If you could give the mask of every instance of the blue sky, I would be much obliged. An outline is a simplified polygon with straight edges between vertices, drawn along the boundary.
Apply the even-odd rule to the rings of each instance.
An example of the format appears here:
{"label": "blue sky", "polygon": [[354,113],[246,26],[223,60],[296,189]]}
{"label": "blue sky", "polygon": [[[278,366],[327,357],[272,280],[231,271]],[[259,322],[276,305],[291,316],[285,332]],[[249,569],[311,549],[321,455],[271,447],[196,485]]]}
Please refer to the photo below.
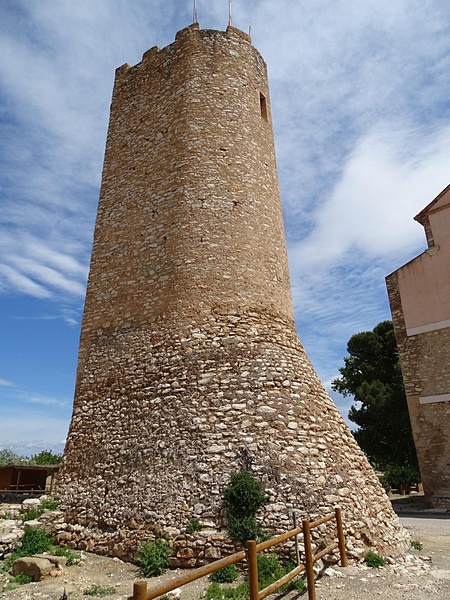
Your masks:
{"label": "blue sky", "polygon": [[[446,0],[367,0],[233,0],[233,24],[247,32],[250,24],[253,42],[268,63],[280,185],[286,229],[298,334],[326,387],[338,373],[350,335],[371,328],[390,316],[383,277],[425,249],[425,235],[412,217],[450,183],[450,6]],[[26,455],[45,449],[62,450],[71,415],[79,335],[115,68],[126,62],[136,64],[148,48],[172,43],[176,31],[192,23],[193,0],[38,0],[0,0],[0,370],[0,445]],[[198,15],[201,28],[226,29],[228,15],[228,0],[198,0]],[[351,401],[332,395],[344,416]]]}

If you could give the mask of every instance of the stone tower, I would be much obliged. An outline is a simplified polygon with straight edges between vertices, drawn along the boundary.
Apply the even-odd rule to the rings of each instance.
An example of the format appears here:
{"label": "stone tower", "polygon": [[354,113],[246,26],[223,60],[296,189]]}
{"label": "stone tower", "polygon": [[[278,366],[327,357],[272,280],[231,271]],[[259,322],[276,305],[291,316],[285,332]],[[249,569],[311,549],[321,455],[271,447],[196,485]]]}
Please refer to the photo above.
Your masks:
{"label": "stone tower", "polygon": [[270,532],[289,529],[293,507],[310,516],[342,505],[351,555],[362,554],[365,543],[391,555],[403,551],[407,539],[379,482],[317,377],[299,341],[295,329],[276,169],[266,65],[246,34],[230,26],[226,32],[202,30],[195,24],[179,32],[171,46],[147,50],[139,64],[120,66],[116,74],[80,346],[74,409],[59,486],[70,522],[79,524],[70,534],[82,547],[121,556],[132,556],[138,542],[158,530],[178,539],[174,564],[197,564],[209,556],[202,545],[183,549],[183,528],[193,516],[217,531],[222,525],[221,493],[232,472],[247,468],[263,481],[269,499],[264,522]]}

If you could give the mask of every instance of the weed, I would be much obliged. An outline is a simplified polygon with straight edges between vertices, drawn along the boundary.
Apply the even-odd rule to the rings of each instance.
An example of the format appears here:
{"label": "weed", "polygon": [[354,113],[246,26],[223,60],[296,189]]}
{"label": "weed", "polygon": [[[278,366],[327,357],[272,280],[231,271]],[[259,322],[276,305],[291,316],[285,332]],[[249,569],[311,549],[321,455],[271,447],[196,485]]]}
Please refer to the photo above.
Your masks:
{"label": "weed", "polygon": [[17,584],[21,585],[29,583],[33,581],[33,577],[30,576],[24,573],[20,573],[11,579],[11,582],[19,583]]}
{"label": "weed", "polygon": [[166,569],[168,565],[168,559],[171,553],[171,550],[167,541],[161,538],[156,538],[158,539],[141,544],[139,548],[138,561],[145,577],[151,577],[161,575]]}
{"label": "weed", "polygon": [[412,540],[411,543],[411,547],[416,550],[422,550],[423,545],[422,542],[421,542],[417,540]]}
{"label": "weed", "polygon": [[62,556],[67,558],[67,566],[71,566],[79,564],[81,561],[81,557],[79,553],[72,550],[66,547],[58,546],[53,546],[49,549],[51,554],[57,556]]}
{"label": "weed", "polygon": [[52,499],[45,499],[47,500],[42,500],[40,506],[39,504],[39,509],[41,509],[41,511],[48,510],[56,510],[58,507],[60,503],[58,500]]}
{"label": "weed", "polygon": [[190,534],[200,531],[202,529],[202,525],[199,519],[197,518],[191,518],[186,527],[186,531],[189,535]]}
{"label": "weed", "polygon": [[27,509],[25,513],[22,514],[20,518],[24,521],[28,521],[37,519],[41,516],[42,512],[38,509],[40,508],[33,507],[28,509]]}
{"label": "weed", "polygon": [[218,582],[213,582],[207,589],[205,595],[206,600],[247,600],[249,593],[249,586],[247,582],[244,582],[239,585],[235,587],[221,587]]}
{"label": "weed", "polygon": [[89,588],[84,590],[83,594],[89,596],[98,596],[102,597],[114,595],[117,591],[115,587],[106,587],[98,585],[94,585]]}
{"label": "weed", "polygon": [[368,551],[366,555],[365,556],[364,561],[366,565],[373,568],[382,567],[386,565],[386,561],[383,557],[376,553],[372,551]]}
{"label": "weed", "polygon": [[210,580],[217,583],[233,583],[238,577],[239,573],[237,568],[235,564],[231,564],[220,569],[214,572],[210,576]]}

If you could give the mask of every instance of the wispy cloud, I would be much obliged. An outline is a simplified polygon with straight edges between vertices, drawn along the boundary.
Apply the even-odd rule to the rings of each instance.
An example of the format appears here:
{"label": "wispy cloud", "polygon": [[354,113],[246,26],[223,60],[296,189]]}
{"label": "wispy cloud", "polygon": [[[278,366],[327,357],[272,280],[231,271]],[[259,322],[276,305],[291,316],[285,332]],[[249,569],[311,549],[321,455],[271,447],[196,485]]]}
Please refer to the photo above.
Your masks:
{"label": "wispy cloud", "polygon": [[16,385],[13,382],[3,379],[0,378],[0,386],[10,387],[14,387]]}
{"label": "wispy cloud", "polygon": [[[411,218],[448,184],[450,122],[448,104],[450,89],[450,5],[443,0],[379,0],[369,3],[328,0],[317,3],[297,3],[287,0],[250,0],[233,4],[233,24],[246,31],[251,24],[253,42],[268,62],[280,184],[285,217],[296,318],[300,337],[324,381],[336,377],[348,338],[358,330],[370,329],[389,314],[383,277],[421,250],[425,243],[422,229]],[[156,44],[162,47],[173,41],[175,32],[190,23],[193,3],[187,0],[124,1],[118,0],[6,2],[0,23],[0,162],[0,298],[31,298],[38,308],[19,316],[64,323],[73,329],[79,323],[89,261],[114,70],[123,63],[137,64],[145,50]],[[200,27],[226,29],[227,2],[199,2]],[[60,410],[58,395],[40,390],[33,405]],[[76,351],[67,359],[76,370]],[[339,406],[347,409],[348,401],[337,399]]]}

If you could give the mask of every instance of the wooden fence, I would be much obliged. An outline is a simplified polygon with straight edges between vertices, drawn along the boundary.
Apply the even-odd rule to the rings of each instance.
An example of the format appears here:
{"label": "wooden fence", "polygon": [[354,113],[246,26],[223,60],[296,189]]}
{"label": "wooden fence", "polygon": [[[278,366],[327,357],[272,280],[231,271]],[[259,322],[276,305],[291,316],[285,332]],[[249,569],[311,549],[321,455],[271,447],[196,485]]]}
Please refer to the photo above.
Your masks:
{"label": "wooden fence", "polygon": [[[341,512],[341,508],[336,508],[334,513],[313,522],[302,520],[302,527],[297,527],[294,519],[295,529],[264,542],[258,544],[253,540],[247,542],[247,551],[242,551],[218,560],[155,587],[147,591],[147,581],[138,581],[134,583],[132,596],[128,600],[153,600],[173,590],[214,572],[224,567],[247,559],[249,580],[249,600],[262,600],[290,581],[304,571],[306,571],[308,595],[309,600],[316,600],[314,573],[313,567],[314,563],[339,547],[341,567],[347,566],[347,562]],[[291,539],[295,538],[297,565],[294,569],[280,579],[263,590],[259,590],[258,579],[257,557],[258,553]],[[311,530],[334,519],[336,520],[337,532],[337,540],[316,554],[312,553]],[[304,548],[304,562],[300,562],[300,555],[297,536],[303,532]]]}

